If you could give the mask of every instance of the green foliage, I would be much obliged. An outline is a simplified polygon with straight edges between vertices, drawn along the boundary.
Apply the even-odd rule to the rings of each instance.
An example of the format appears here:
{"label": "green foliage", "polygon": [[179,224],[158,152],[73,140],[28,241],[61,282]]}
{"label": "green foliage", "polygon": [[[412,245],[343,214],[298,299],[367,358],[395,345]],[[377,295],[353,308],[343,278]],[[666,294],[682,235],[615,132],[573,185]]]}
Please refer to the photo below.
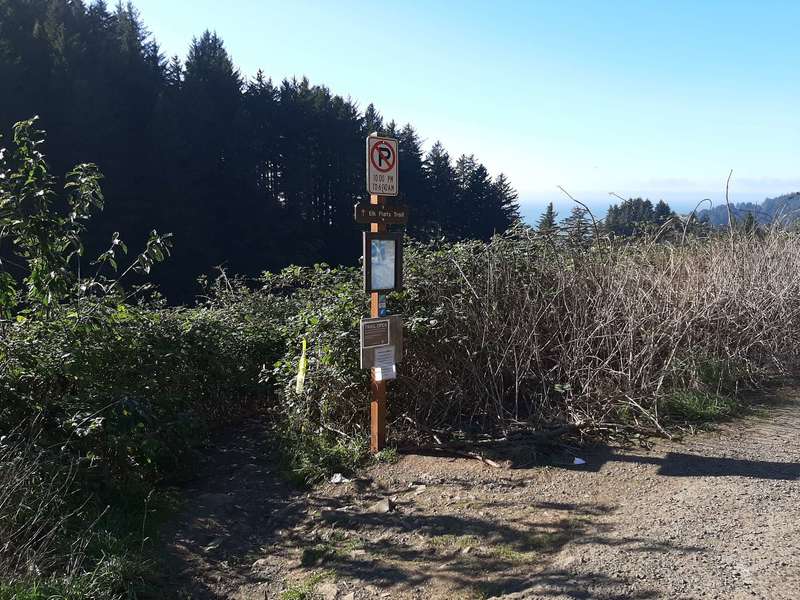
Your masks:
{"label": "green foliage", "polygon": [[742,231],[746,234],[752,234],[756,232],[757,226],[757,221],[752,211],[748,211],[743,222],[741,226]]}
{"label": "green foliage", "polygon": [[[278,274],[264,274],[265,291],[280,293],[284,290],[291,290],[291,313],[278,327],[279,336],[286,342],[286,354],[274,364],[273,377],[287,397],[286,410],[291,419],[303,422],[311,418],[316,422],[326,423],[326,419],[344,416],[334,412],[342,408],[335,403],[322,401],[314,404],[304,403],[304,397],[325,397],[332,388],[344,394],[343,401],[369,379],[358,369],[358,324],[367,307],[367,300],[361,287],[360,274],[354,269],[335,269],[323,264],[308,268],[290,267]],[[310,376],[306,378],[305,392],[300,396],[295,395],[293,389],[303,338],[308,340],[308,360]]]}
{"label": "green foliage", "polygon": [[8,583],[0,582],[0,600],[51,600],[55,598],[66,600],[82,600],[88,597],[86,584],[83,580],[65,581],[55,580],[44,581],[37,580]]}
{"label": "green foliage", "polygon": [[[47,319],[29,318],[6,325],[0,340],[0,432],[8,431],[22,421],[34,420],[41,424],[38,446],[60,450],[62,463],[54,473],[74,472],[75,486],[60,491],[59,498],[71,498],[70,502],[49,505],[60,515],[70,515],[57,534],[65,541],[76,539],[72,529],[96,522],[86,540],[84,567],[92,572],[103,569],[103,580],[121,593],[133,585],[137,590],[152,578],[145,563],[157,523],[167,499],[161,491],[152,492],[165,479],[188,473],[194,464],[194,451],[210,429],[251,411],[268,408],[270,385],[262,375],[284,351],[274,321],[281,313],[278,308],[266,317],[263,306],[248,305],[248,294],[241,290],[236,305],[227,305],[212,285],[207,304],[193,309],[170,309],[154,304],[108,306],[84,299],[52,309]],[[42,486],[32,480],[20,489],[30,490],[36,499]],[[307,459],[326,468],[335,462],[316,455]],[[62,564],[56,563],[44,571],[58,578]],[[0,490],[0,504],[7,499],[4,491]],[[0,481],[5,464],[0,456]]]}
{"label": "green foliage", "polygon": [[587,218],[587,210],[576,205],[572,210],[569,216],[562,222],[562,228],[565,232],[566,242],[569,247],[574,248],[586,248],[591,245],[593,236],[592,227]]}
{"label": "green foliage", "polygon": [[557,214],[554,210],[553,204],[551,201],[547,206],[545,212],[540,217],[537,226],[537,230],[543,235],[550,236],[555,234],[557,230],[556,221]]}
{"label": "green foliage", "polygon": [[[83,251],[81,236],[92,210],[103,206],[103,198],[99,185],[100,175],[94,165],[79,165],[67,174],[63,195],[59,197],[55,190],[55,179],[49,172],[40,148],[44,141],[44,132],[34,129],[35,118],[15,124],[13,138],[15,146],[10,152],[6,149],[0,150],[0,245],[7,241],[11,244],[11,256],[5,260],[17,269],[25,288],[24,298],[29,302],[46,307],[64,297],[75,277],[70,265]],[[5,300],[0,309],[7,317],[13,311],[18,291],[6,265],[1,265],[3,276],[0,280],[0,298]],[[61,214],[55,207],[62,204],[67,208],[65,214]]]}
{"label": "green foliage", "polygon": [[630,198],[617,205],[610,206],[604,221],[606,231],[617,236],[625,237],[651,235],[657,232],[659,228],[667,224],[675,215],[667,203],[661,200],[654,207],[651,201],[640,198]]}
{"label": "green foliage", "polygon": [[290,586],[281,593],[280,600],[315,600],[318,596],[314,591],[317,585],[333,575],[328,572],[323,572],[312,575],[301,581]]}
{"label": "green foliage", "polygon": [[41,150],[44,137],[29,120],[15,127],[14,148],[0,155],[0,237],[7,262],[0,264],[0,309],[10,320],[0,321],[0,545],[0,574],[7,582],[1,593],[20,596],[121,597],[145,586],[149,571],[144,548],[166,497],[153,486],[191,465],[190,455],[213,423],[223,422],[265,400],[267,385],[259,376],[282,352],[271,319],[258,319],[255,310],[243,316],[244,294],[233,309],[224,305],[221,283],[209,287],[207,304],[193,309],[167,309],[155,297],[132,304],[131,297],[147,288],[123,289],[122,280],[130,273],[146,274],[170,253],[170,236],[151,232],[144,251],[121,270],[117,262],[128,249],[115,233],[110,248],[93,263],[98,269],[90,276],[81,276],[82,235],[92,210],[102,208],[101,176],[93,165],[79,165],[67,175],[63,194],[58,195]]}
{"label": "green foliage", "polygon": [[374,454],[372,458],[374,463],[379,464],[394,464],[398,462],[399,458],[398,453],[396,448],[389,447],[391,448],[386,448]]}
{"label": "green foliage", "polygon": [[103,558],[91,571],[68,577],[37,577],[31,576],[0,582],[0,600],[84,600],[88,599],[99,600],[120,600],[124,598],[149,597],[157,597],[152,594],[157,590],[145,580],[152,580],[154,575],[152,566],[140,559],[117,555],[110,555]]}
{"label": "green foliage", "polygon": [[642,233],[646,225],[654,222],[654,215],[653,206],[650,200],[644,200],[641,198],[631,198],[618,205],[610,206],[605,219],[605,224],[608,231],[620,236],[629,236]]}
{"label": "green foliage", "polygon": [[149,550],[165,511],[164,496],[150,492],[145,497],[143,489],[129,485],[112,495],[100,494],[90,473],[92,464],[75,455],[68,441],[59,447],[43,445],[42,429],[20,429],[0,438],[0,538],[5,541],[0,549],[0,598],[13,597],[120,598],[146,590],[154,577],[152,563],[143,553],[146,545]]}
{"label": "green foliage", "polygon": [[657,225],[661,226],[665,224],[668,220],[674,216],[674,214],[668,204],[662,200],[659,200],[654,209],[653,214],[653,219]]}
{"label": "green foliage", "polygon": [[356,436],[338,435],[333,432],[313,428],[313,422],[303,423],[290,420],[288,428],[276,434],[285,462],[285,473],[288,479],[301,487],[319,483],[332,474],[336,472],[351,476],[364,462],[368,455],[368,448],[365,436]]}
{"label": "green foliage", "polygon": [[[0,427],[10,427],[27,418],[42,414],[48,423],[48,443],[59,443],[69,438],[74,448],[90,459],[98,478],[155,481],[183,465],[186,453],[196,444],[209,423],[245,409],[248,404],[266,397],[267,384],[258,380],[265,366],[273,363],[280,347],[272,322],[251,317],[240,319],[239,307],[230,310],[213,306],[191,309],[155,309],[148,305],[107,307],[81,301],[61,308],[47,320],[28,320],[8,325],[0,343]],[[92,315],[82,318],[88,309]]]}
{"label": "green foliage", "polygon": [[679,422],[686,422],[694,424],[701,424],[714,422],[733,416],[740,410],[741,406],[733,397],[710,393],[685,390],[676,390],[668,395],[662,402],[661,409],[662,413],[667,419]]}
{"label": "green foliage", "polygon": [[[161,235],[152,231],[144,250],[118,278],[108,278],[101,270],[107,265],[116,273],[118,256],[128,252],[118,233],[113,234],[111,246],[93,262],[99,268],[93,277],[80,277],[80,260],[84,250],[82,237],[92,212],[103,208],[104,198],[100,186],[102,176],[94,164],[82,164],[75,167],[66,175],[62,194],[55,191],[55,177],[50,173],[41,147],[45,140],[44,132],[34,128],[37,118],[15,124],[13,137],[14,147],[0,150],[0,247],[5,251],[0,266],[0,316],[10,317],[19,312],[29,315],[52,310],[61,302],[94,294],[108,295],[119,290],[121,280],[133,270],[149,274],[152,265],[165,259],[171,248],[170,235]],[[23,284],[24,292],[18,289],[17,280]]]}

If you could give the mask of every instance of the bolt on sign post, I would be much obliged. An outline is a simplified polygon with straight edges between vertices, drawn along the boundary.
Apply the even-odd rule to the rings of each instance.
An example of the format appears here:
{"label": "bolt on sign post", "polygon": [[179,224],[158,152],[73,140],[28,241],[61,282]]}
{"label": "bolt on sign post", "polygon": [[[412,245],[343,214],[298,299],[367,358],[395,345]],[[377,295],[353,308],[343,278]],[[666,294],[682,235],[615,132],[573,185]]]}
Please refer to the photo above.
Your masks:
{"label": "bolt on sign post", "polygon": [[370,231],[363,234],[364,290],[370,294],[370,318],[361,319],[361,367],[371,369],[371,452],[378,452],[386,446],[386,380],[396,378],[396,365],[402,358],[402,319],[397,315],[390,316],[386,303],[386,294],[402,287],[402,233],[388,231],[389,225],[405,225],[409,216],[407,207],[388,205],[385,198],[398,195],[398,140],[372,134],[366,138],[366,182],[370,200],[370,205],[356,204],[354,219],[359,223],[370,223]]}

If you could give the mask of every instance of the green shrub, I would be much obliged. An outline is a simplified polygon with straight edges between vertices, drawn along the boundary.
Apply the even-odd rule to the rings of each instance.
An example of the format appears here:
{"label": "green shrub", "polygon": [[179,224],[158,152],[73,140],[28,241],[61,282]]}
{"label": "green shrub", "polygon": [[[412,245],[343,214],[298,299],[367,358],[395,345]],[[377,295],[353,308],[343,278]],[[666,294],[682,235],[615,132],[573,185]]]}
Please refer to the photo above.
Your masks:
{"label": "green shrub", "polygon": [[661,403],[661,413],[664,418],[670,421],[685,422],[696,424],[701,424],[715,422],[735,415],[740,409],[740,405],[735,398],[716,394],[684,390],[677,390],[670,393]]}
{"label": "green shrub", "polygon": [[[389,309],[403,315],[406,353],[397,380],[389,383],[388,400],[390,430],[394,438],[429,436],[432,430],[491,433],[522,427],[534,428],[559,421],[591,426],[598,422],[658,429],[662,412],[658,403],[675,391],[693,390],[708,397],[734,394],[737,388],[797,360],[800,343],[800,237],[777,231],[767,236],[738,238],[733,252],[729,240],[713,238],[681,245],[644,243],[616,244],[603,242],[589,248],[575,248],[553,242],[522,226],[489,242],[463,242],[432,247],[406,243],[405,290],[389,295]],[[358,318],[368,312],[358,273],[350,269],[291,269],[272,277],[283,282],[298,310],[282,329],[287,351],[271,374],[281,395],[280,412],[293,430],[335,439],[365,439],[368,434],[368,374],[358,366]],[[302,395],[293,392],[301,342],[305,337],[309,347],[309,366]],[[261,293],[276,293],[268,286]]]}
{"label": "green shrub", "polygon": [[[44,137],[31,120],[15,125],[14,148],[0,152],[0,236],[4,258],[13,258],[14,274],[0,261],[0,538],[0,596],[110,598],[130,596],[147,587],[153,566],[148,557],[152,530],[170,497],[155,486],[192,466],[191,454],[212,428],[265,405],[270,400],[268,370],[285,351],[276,324],[283,321],[286,300],[258,295],[258,303],[249,303],[247,289],[229,286],[224,276],[209,286],[207,300],[193,309],[168,308],[144,286],[131,286],[123,281],[131,272],[144,275],[170,252],[170,237],[152,231],[143,252],[119,269],[128,249],[115,233],[108,250],[91,264],[94,275],[87,277],[81,236],[93,211],[102,209],[101,176],[94,165],[79,165],[69,173],[60,192],[41,151]],[[237,302],[225,301],[233,293]]]}
{"label": "green shrub", "polygon": [[47,444],[58,444],[70,439],[70,447],[90,461],[98,479],[106,481],[140,479],[156,481],[178,470],[191,448],[196,447],[211,423],[223,422],[267,399],[268,385],[259,379],[265,365],[273,364],[280,347],[272,323],[254,319],[243,321],[221,308],[173,309],[120,305],[85,323],[70,315],[80,314],[80,307],[66,307],[56,316],[11,324],[0,339],[0,426],[7,429],[28,418],[42,416]]}

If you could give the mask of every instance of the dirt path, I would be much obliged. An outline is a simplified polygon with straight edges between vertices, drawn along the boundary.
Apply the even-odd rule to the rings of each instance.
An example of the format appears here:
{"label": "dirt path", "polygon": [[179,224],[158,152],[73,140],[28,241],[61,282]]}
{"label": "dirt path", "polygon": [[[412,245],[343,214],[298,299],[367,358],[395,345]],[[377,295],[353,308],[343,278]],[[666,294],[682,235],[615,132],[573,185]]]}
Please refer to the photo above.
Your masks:
{"label": "dirt path", "polygon": [[651,450],[596,450],[585,455],[586,466],[493,469],[475,460],[409,455],[395,464],[372,467],[357,481],[327,485],[301,496],[276,480],[264,450],[266,441],[257,426],[223,442],[199,477],[171,544],[177,583],[186,598],[289,599],[318,598],[348,600],[387,598],[441,599],[476,598],[532,599],[603,598],[760,598],[774,600],[800,597],[800,391],[795,389],[778,392],[779,402],[742,421],[679,442],[660,442]]}

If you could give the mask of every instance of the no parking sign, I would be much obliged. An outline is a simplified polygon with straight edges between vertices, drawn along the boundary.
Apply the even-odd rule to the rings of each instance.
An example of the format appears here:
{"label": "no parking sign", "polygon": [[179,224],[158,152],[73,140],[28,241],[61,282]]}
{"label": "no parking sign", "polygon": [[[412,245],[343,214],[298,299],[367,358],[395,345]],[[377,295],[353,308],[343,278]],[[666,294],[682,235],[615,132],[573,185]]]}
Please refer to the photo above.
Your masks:
{"label": "no parking sign", "polygon": [[371,135],[367,139],[367,154],[366,158],[367,170],[367,189],[370,194],[386,196],[394,196],[398,194],[398,143],[396,139]]}

